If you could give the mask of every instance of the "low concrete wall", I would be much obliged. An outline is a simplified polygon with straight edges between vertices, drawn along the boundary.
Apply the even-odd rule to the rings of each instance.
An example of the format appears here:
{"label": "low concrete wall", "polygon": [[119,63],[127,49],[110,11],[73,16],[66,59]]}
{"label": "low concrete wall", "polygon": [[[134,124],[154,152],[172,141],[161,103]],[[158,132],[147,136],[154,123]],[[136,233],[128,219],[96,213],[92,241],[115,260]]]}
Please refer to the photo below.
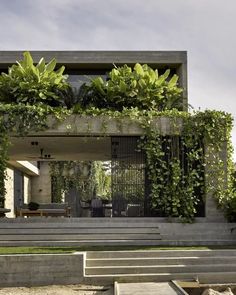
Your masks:
{"label": "low concrete wall", "polygon": [[75,253],[73,254],[36,254],[14,255],[0,255],[0,287],[27,286],[54,285],[53,284],[61,285],[64,284],[77,284],[82,282],[84,277],[84,261],[85,253]]}

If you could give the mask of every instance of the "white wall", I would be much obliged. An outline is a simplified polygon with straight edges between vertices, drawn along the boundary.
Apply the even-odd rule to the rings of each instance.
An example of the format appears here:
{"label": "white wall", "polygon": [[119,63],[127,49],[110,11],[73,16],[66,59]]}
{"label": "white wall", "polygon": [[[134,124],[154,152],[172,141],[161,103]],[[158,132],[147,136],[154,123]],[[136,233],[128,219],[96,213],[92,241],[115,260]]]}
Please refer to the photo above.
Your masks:
{"label": "white wall", "polygon": [[29,203],[31,200],[31,177],[26,175],[24,175],[24,203]]}
{"label": "white wall", "polygon": [[6,193],[5,198],[5,208],[10,209],[11,209],[11,212],[6,214],[7,217],[12,217],[16,216],[14,214],[14,169],[12,168],[7,168],[6,175],[7,173],[7,179],[5,182]]}

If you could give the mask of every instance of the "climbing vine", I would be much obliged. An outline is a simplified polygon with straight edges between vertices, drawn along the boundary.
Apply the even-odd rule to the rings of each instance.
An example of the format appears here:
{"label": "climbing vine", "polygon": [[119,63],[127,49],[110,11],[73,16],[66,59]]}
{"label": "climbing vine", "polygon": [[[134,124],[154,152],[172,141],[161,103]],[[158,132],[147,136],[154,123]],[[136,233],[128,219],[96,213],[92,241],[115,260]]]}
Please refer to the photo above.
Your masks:
{"label": "climbing vine", "polygon": [[[148,174],[151,185],[151,192],[152,204],[155,208],[159,208],[168,216],[179,217],[188,222],[192,221],[196,213],[196,209],[203,200],[200,198],[207,194],[215,197],[219,206],[226,209],[228,203],[234,203],[226,201],[230,198],[235,198],[232,188],[232,150],[230,147],[230,132],[232,128],[232,116],[223,112],[211,111],[199,112],[192,114],[185,114],[182,118],[182,130],[171,136],[162,136],[158,130],[153,130],[147,123],[146,134],[140,146],[145,150],[147,157]],[[225,156],[225,161],[222,160]]]}

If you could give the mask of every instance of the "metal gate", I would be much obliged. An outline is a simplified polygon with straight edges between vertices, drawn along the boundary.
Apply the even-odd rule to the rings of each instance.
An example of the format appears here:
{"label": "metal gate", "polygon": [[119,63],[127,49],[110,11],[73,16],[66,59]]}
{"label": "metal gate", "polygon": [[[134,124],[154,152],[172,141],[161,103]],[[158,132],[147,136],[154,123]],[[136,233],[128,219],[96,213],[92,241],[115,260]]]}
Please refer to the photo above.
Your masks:
{"label": "metal gate", "polygon": [[139,151],[138,144],[139,137],[127,137],[124,136],[120,137],[111,137],[111,153],[112,157],[111,166],[111,182],[112,200],[113,216],[116,217],[128,216],[129,217],[144,216],[145,194],[145,164],[144,153],[141,151]]}

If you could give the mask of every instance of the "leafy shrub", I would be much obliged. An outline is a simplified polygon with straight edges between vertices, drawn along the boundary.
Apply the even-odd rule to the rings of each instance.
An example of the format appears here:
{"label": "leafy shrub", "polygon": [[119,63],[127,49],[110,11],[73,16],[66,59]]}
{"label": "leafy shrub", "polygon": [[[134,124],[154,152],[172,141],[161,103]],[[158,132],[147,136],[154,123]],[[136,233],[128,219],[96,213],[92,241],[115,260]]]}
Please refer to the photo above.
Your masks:
{"label": "leafy shrub", "polygon": [[0,77],[0,101],[6,103],[13,103],[34,104],[43,103],[52,106],[59,106],[64,104],[62,93],[69,88],[69,84],[66,82],[67,76],[63,75],[65,67],[63,66],[56,71],[55,72],[56,60],[52,59],[47,65],[43,57],[36,66],[29,52],[25,52],[23,60],[14,65],[9,68],[8,73],[2,73]]}
{"label": "leafy shrub", "polygon": [[151,68],[147,65],[141,65],[137,63],[132,70],[129,66],[125,65],[121,67],[116,67],[109,73],[107,81],[103,80],[100,76],[91,80],[90,84],[82,86],[80,91],[81,103],[84,107],[91,105],[100,108],[107,108],[117,110],[122,110],[124,106],[125,108],[137,107],[138,109],[157,110],[159,111],[174,108],[182,109],[182,89],[177,86],[178,76],[176,75],[169,79],[170,70],[166,70],[164,74],[159,76],[158,71]]}

